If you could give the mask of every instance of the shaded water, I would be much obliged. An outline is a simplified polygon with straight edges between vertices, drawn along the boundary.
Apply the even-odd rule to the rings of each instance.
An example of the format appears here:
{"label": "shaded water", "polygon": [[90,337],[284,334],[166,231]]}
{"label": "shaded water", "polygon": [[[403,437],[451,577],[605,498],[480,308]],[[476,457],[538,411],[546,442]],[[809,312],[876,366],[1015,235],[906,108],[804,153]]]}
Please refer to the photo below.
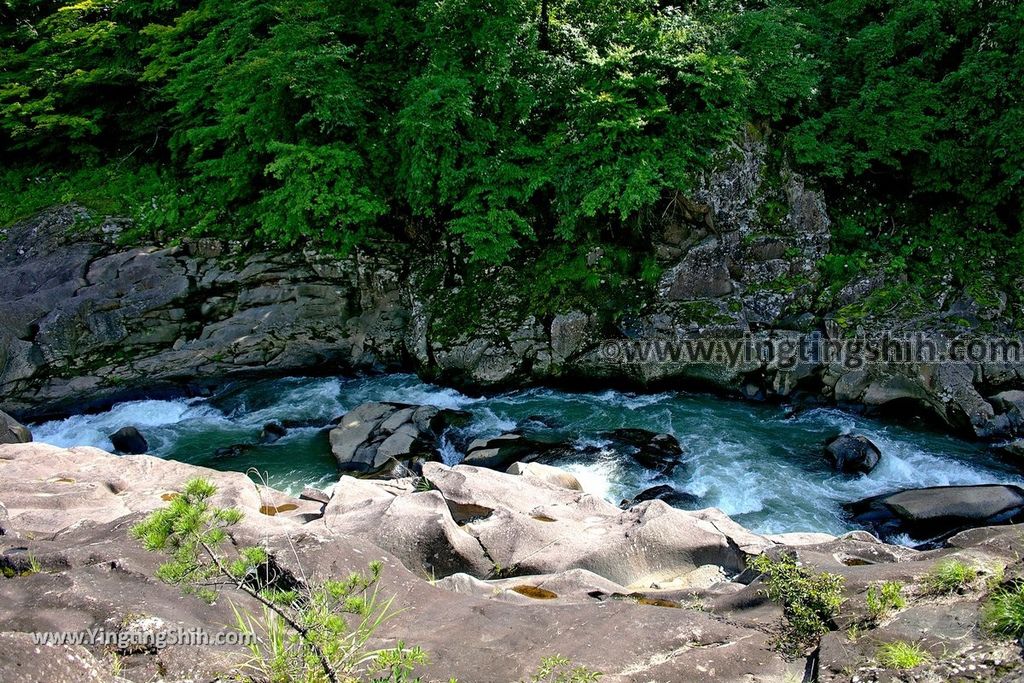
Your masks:
{"label": "shaded water", "polygon": [[[389,375],[369,378],[300,378],[257,381],[229,389],[211,398],[138,401],[119,404],[104,413],[80,416],[31,426],[37,440],[62,446],[89,445],[111,450],[108,435],[126,425],[136,426],[148,439],[152,454],[219,469],[244,471],[252,466],[269,474],[270,484],[296,493],[305,485],[327,487],[339,477],[322,426],[364,401],[392,401],[464,409],[474,414],[467,431],[443,445],[442,456],[451,465],[463,456],[452,444],[509,431],[525,418],[539,415],[561,426],[577,444],[600,446],[598,453],[578,456],[556,463],[576,473],[587,490],[615,502],[663,482],[701,497],[701,507],[716,506],[745,526],[762,533],[814,530],[838,534],[853,528],[842,516],[841,503],[902,488],[953,484],[1024,483],[1024,476],[990,457],[983,446],[933,432],[860,417],[832,409],[816,409],[793,415],[783,407],[671,392],[638,395],[610,390],[598,393],[571,393],[550,389],[532,389],[480,398],[424,383],[413,375]],[[659,479],[614,451],[599,433],[621,427],[635,427],[674,434],[687,450],[686,467],[678,467],[669,480]],[[883,451],[880,465],[869,475],[843,475],[832,472],[821,454],[824,442],[838,433],[851,431],[867,435]],[[272,420],[298,425],[279,441],[230,456],[214,456],[219,447],[257,441],[263,425]]]}

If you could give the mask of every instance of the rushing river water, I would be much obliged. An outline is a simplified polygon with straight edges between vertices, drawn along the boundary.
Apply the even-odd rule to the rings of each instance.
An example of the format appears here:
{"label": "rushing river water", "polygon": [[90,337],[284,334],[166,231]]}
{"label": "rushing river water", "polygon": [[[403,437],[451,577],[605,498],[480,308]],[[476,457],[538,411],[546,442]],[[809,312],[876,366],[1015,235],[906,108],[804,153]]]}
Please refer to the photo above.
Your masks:
{"label": "rushing river water", "polygon": [[[219,469],[244,471],[252,467],[268,473],[271,485],[295,492],[307,485],[327,487],[339,477],[322,426],[361,403],[373,400],[435,405],[471,411],[474,419],[463,434],[444,443],[441,455],[451,465],[463,456],[451,443],[464,443],[469,436],[492,436],[511,430],[526,417],[540,415],[560,426],[577,444],[604,446],[599,433],[619,427],[635,427],[674,434],[687,450],[686,467],[678,467],[668,483],[702,498],[700,507],[716,506],[742,524],[762,533],[813,530],[839,534],[852,528],[842,515],[842,503],[902,488],[953,484],[1024,483],[1013,469],[991,458],[983,446],[928,431],[860,417],[832,409],[815,409],[793,415],[783,407],[671,392],[641,395],[620,392],[570,393],[549,389],[533,389],[480,398],[468,397],[454,390],[426,384],[410,374],[353,379],[319,378],[280,379],[246,383],[209,398],[135,401],[117,405],[107,412],[32,425],[36,440],[63,446],[86,445],[112,449],[108,436],[122,426],[134,425],[146,436],[155,455]],[[576,473],[586,489],[615,503],[657,483],[667,483],[605,447],[596,454],[582,455],[556,463]],[[869,475],[843,475],[832,472],[822,455],[823,442],[838,433],[851,431],[869,436],[882,450],[881,464]],[[278,441],[233,455],[214,455],[218,448],[257,441],[263,424],[273,420],[300,425]]]}

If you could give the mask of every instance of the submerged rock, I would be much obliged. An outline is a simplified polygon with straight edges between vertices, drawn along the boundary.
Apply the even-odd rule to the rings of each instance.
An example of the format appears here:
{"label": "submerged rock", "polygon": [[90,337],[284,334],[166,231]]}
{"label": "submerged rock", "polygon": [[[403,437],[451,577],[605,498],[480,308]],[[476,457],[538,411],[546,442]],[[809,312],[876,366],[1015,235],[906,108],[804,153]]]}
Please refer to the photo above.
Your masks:
{"label": "submerged rock", "polygon": [[27,443],[32,441],[32,435],[29,429],[21,424],[5,413],[0,410],[0,444],[6,444]]}
{"label": "submerged rock", "polygon": [[345,414],[329,435],[332,451],[342,472],[389,477],[418,472],[423,462],[440,459],[437,449],[442,432],[450,425],[463,423],[469,417],[465,412],[442,409],[435,406],[372,402],[363,404]]}
{"label": "submerged rock", "polygon": [[877,465],[881,457],[881,450],[865,436],[848,434],[839,436],[828,443],[825,448],[825,454],[835,469],[845,473],[870,473]]}
{"label": "submerged rock", "polygon": [[115,450],[119,453],[133,455],[145,454],[149,449],[149,444],[145,438],[135,426],[125,426],[108,436]]}
{"label": "submerged rock", "polygon": [[269,444],[275,442],[287,434],[287,428],[279,422],[272,421],[265,424],[261,431],[260,437],[261,443]]}
{"label": "submerged rock", "polygon": [[215,458],[228,458],[241,456],[255,449],[257,444],[247,443],[241,443],[217,448],[213,454]]}
{"label": "submerged rock", "polygon": [[1011,485],[947,486],[912,489],[865,499],[846,506],[854,521],[870,528],[879,536],[889,539],[902,533],[923,541],[938,542],[968,528],[1014,523],[1024,519],[1024,489]]}

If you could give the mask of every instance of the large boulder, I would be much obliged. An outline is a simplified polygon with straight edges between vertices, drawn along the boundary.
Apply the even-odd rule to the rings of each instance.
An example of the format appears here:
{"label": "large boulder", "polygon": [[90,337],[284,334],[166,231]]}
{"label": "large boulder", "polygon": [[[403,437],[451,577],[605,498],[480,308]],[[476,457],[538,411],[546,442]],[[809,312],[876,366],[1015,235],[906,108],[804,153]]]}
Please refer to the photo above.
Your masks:
{"label": "large boulder", "polygon": [[881,457],[881,450],[865,436],[848,434],[839,436],[829,442],[825,447],[825,455],[836,470],[846,473],[870,473],[878,463]]}
{"label": "large boulder", "polygon": [[18,422],[13,418],[0,410],[0,444],[4,444],[27,443],[32,441],[32,435],[29,429]]}
{"label": "large boulder", "polygon": [[329,435],[332,451],[342,472],[368,476],[391,477],[418,472],[423,462],[440,459],[438,448],[440,436],[447,427],[465,420],[467,415],[459,411],[448,410],[428,405],[371,402],[363,404],[345,414]]}
{"label": "large boulder", "polygon": [[1017,486],[992,484],[971,486],[947,486],[912,489],[865,499],[846,506],[854,522],[866,526],[883,538],[890,538],[905,533],[914,539],[936,543],[960,531],[975,527],[1013,523],[1024,519],[1024,489]]}
{"label": "large boulder", "polygon": [[119,453],[133,455],[138,455],[147,453],[149,446],[148,442],[135,426],[125,426],[108,436],[115,450]]}

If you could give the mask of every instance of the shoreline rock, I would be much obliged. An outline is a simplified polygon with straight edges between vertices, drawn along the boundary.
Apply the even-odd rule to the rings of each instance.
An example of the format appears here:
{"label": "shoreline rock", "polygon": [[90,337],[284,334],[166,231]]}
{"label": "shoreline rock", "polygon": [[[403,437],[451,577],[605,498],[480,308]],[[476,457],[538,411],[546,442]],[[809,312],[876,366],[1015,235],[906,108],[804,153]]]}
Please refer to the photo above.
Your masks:
{"label": "shoreline rock", "polygon": [[845,505],[854,522],[869,527],[882,538],[890,538],[904,534],[932,548],[955,534],[972,528],[1016,523],[1024,520],[1024,489],[1012,485],[984,484],[971,486],[947,486],[912,489],[872,497]]}
{"label": "shoreline rock", "polygon": [[4,412],[0,411],[0,444],[5,444],[28,443],[33,441],[33,437],[31,431],[26,427],[18,422],[12,417]]}

